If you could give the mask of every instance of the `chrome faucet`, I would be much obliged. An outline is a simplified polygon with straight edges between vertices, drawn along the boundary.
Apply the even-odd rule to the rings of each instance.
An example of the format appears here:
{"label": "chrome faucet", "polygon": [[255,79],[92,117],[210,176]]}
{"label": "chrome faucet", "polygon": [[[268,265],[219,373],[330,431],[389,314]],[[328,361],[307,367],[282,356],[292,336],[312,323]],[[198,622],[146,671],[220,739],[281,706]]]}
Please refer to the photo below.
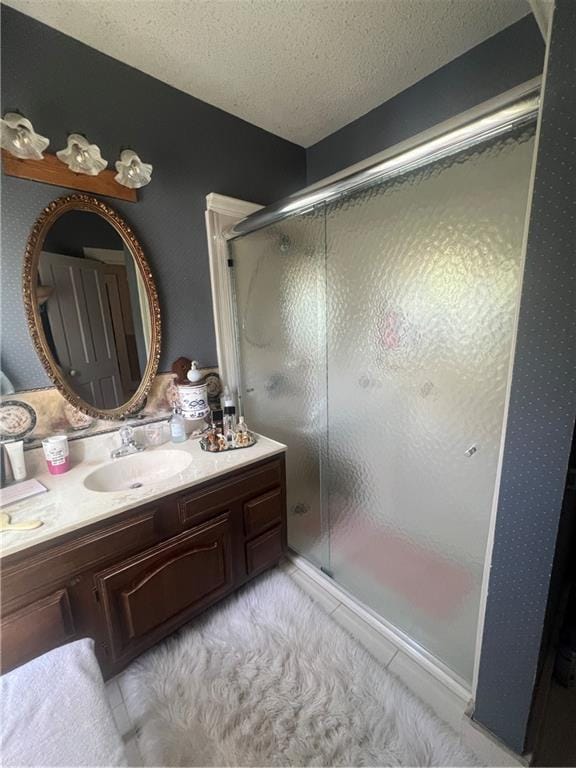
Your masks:
{"label": "chrome faucet", "polygon": [[121,445],[110,453],[111,459],[115,459],[135,453],[140,452],[144,450],[144,446],[137,443],[134,438],[134,430],[129,426],[125,426],[120,428],[118,433],[121,439]]}

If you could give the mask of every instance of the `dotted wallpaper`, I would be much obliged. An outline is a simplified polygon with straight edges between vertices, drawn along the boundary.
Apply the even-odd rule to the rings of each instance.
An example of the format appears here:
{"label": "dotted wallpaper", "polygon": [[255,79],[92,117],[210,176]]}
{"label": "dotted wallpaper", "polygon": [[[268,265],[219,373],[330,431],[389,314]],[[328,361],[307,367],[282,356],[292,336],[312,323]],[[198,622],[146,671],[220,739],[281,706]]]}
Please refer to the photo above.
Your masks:
{"label": "dotted wallpaper", "polygon": [[[151,184],[139,191],[139,203],[107,200],[125,218],[140,239],[157,281],[162,312],[163,351],[159,370],[169,370],[174,359],[183,355],[198,359],[205,367],[217,364],[204,214],[206,194],[213,192],[267,204],[295,191],[305,185],[305,150],[169,86],[3,5],[1,16],[2,111],[19,111],[31,119],[36,131],[50,138],[49,153],[65,146],[68,132],[80,132],[98,145],[111,167],[123,148],[132,148],[155,167]],[[1,280],[2,368],[19,391],[49,384],[29,338],[21,298],[21,273],[24,248],[30,229],[45,205],[68,190],[29,181],[2,176],[2,229]],[[33,55],[23,56],[22,51],[32,51]]]}
{"label": "dotted wallpaper", "polygon": [[474,717],[519,753],[524,749],[536,673],[575,416],[576,392],[576,248],[576,45],[576,3],[572,0],[558,0],[554,17],[532,207],[506,440],[475,711]]}

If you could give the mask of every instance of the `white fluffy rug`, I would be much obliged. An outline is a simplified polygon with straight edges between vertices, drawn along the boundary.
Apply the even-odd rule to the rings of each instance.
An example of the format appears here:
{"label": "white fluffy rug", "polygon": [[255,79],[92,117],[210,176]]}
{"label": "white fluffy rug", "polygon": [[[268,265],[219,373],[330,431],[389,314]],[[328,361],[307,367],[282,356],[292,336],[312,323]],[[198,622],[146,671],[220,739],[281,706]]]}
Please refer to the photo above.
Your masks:
{"label": "white fluffy rug", "polygon": [[283,573],[277,569],[259,579],[140,658],[123,674],[122,686],[129,712],[140,729],[139,743],[145,765],[172,766],[432,766],[475,765],[471,756],[461,745],[456,735],[384,668]]}

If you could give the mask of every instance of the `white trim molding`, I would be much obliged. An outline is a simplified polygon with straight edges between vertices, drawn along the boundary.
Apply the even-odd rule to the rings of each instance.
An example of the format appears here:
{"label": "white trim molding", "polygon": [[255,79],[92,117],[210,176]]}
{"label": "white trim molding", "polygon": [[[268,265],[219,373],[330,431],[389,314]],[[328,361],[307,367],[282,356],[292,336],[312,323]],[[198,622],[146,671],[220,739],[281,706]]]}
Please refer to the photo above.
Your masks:
{"label": "white trim molding", "polygon": [[206,198],[206,206],[205,217],[207,233],[213,309],[218,360],[220,376],[232,393],[237,393],[239,381],[236,356],[236,332],[230,273],[228,265],[228,246],[224,237],[224,232],[249,215],[261,209],[261,205],[214,193],[210,193]]}
{"label": "white trim molding", "polygon": [[261,209],[262,205],[215,193],[211,193],[206,196],[206,209],[210,211],[240,220]]}
{"label": "white trim molding", "polygon": [[529,4],[536,21],[538,25],[543,38],[545,42],[548,42],[551,27],[554,8],[554,0],[529,0]]}

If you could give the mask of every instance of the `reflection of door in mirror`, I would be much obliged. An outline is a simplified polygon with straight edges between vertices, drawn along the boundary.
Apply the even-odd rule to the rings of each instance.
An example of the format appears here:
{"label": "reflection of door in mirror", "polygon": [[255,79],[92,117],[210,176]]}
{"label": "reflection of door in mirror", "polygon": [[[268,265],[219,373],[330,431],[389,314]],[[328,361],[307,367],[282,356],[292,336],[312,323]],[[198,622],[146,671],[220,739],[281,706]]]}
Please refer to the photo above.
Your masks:
{"label": "reflection of door in mirror", "polygon": [[142,278],[130,253],[124,250],[117,250],[83,247],[85,256],[102,262],[105,266],[107,294],[111,312],[120,370],[125,392],[132,396],[140,384],[141,372],[146,368],[150,346],[150,329],[151,325],[148,304]]}
{"label": "reflection of door in mirror", "polygon": [[143,276],[126,243],[113,226],[102,217],[90,211],[71,210],[56,219],[46,234],[38,261],[36,294],[46,343],[65,382],[86,403],[103,410],[119,408],[133,397],[139,388],[150,355],[151,319]]}
{"label": "reflection of door in mirror", "polygon": [[[128,365],[125,333],[118,334],[115,327],[109,296],[118,292],[118,282],[115,275],[109,272],[110,266],[96,261],[59,254],[43,252],[39,264],[39,275],[42,286],[52,288],[41,310],[46,338],[63,375],[76,393],[86,401],[100,408],[115,408],[130,398],[132,392],[123,392],[128,380],[120,374],[120,359],[123,358],[125,374]],[[114,320],[122,322],[122,313],[116,310]]]}

